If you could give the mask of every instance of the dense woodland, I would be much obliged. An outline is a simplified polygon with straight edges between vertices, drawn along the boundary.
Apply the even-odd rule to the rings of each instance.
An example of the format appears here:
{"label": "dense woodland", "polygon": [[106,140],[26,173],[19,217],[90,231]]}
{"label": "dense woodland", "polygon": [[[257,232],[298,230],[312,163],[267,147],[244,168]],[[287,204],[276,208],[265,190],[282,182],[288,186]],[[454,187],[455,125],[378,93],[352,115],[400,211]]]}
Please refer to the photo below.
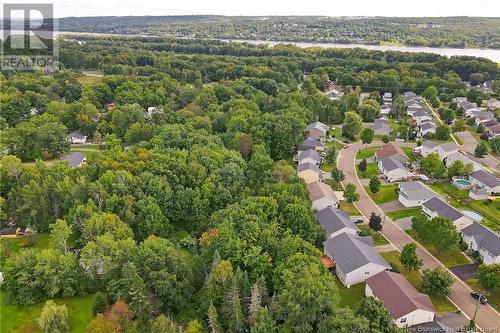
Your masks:
{"label": "dense woodland", "polygon": [[[125,332],[175,332],[179,324],[188,332],[397,332],[384,306],[370,297],[356,309],[340,308],[336,279],[320,263],[322,234],[314,216],[305,185],[297,176],[290,157],[302,139],[305,125],[317,119],[330,124],[342,124],[346,112],[358,109],[357,94],[334,102],[320,93],[329,79],[345,86],[361,87],[364,91],[421,92],[434,85],[441,101],[466,94],[464,82],[473,74],[492,79],[498,77],[497,65],[488,60],[463,57],[449,59],[437,55],[329,49],[302,49],[289,46],[265,47],[222,42],[151,38],[119,38],[77,37],[61,42],[60,59],[62,70],[48,75],[41,72],[2,72],[0,79],[0,121],[2,150],[9,153],[0,160],[0,221],[2,226],[14,224],[50,234],[52,248],[41,251],[26,249],[15,254],[4,245],[0,256],[7,302],[14,304],[32,304],[54,298],[100,292],[95,308],[97,314],[88,331]],[[73,169],[64,163],[41,161],[56,158],[69,150],[66,134],[77,129],[100,145],[100,150],[87,153],[87,165]],[[99,69],[106,74],[102,77],[85,77],[79,71]],[[153,106],[162,110],[145,119],[145,109]],[[473,92],[476,99],[487,98],[479,92]]]}
{"label": "dense woodland", "polygon": [[395,43],[415,46],[452,47],[477,47],[500,48],[500,18],[461,17],[425,18],[394,18],[384,17],[362,18],[302,17],[239,17],[211,16],[160,16],[156,17],[79,17],[64,18],[60,20],[60,31],[79,31],[101,33],[144,34],[163,36],[229,39],[240,39],[286,41],[353,43],[378,44],[385,43]]}

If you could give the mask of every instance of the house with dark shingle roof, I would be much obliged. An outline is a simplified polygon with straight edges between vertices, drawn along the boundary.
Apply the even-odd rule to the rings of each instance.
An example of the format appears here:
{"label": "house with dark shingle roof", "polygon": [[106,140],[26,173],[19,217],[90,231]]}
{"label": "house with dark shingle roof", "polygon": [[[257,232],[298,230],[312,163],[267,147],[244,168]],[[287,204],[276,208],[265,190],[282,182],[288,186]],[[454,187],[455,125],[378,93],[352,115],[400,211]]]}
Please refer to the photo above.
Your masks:
{"label": "house with dark shingle roof", "polygon": [[399,190],[398,200],[406,207],[417,207],[422,205],[422,203],[438,195],[428,187],[422,183],[418,181],[414,181],[412,182],[398,182]]}
{"label": "house with dark shingle roof", "polygon": [[312,149],[308,149],[308,150],[303,151],[298,154],[298,164],[301,164],[309,162],[318,165],[320,165],[322,161],[322,157],[321,156],[317,151]]}
{"label": "house with dark shingle roof", "polygon": [[373,128],[375,136],[376,135],[389,135],[391,131],[391,129],[390,127],[387,119],[375,119]]}
{"label": "house with dark shingle roof", "polygon": [[319,223],[324,227],[325,231],[325,239],[333,238],[341,233],[348,233],[356,235],[361,231],[352,221],[349,215],[345,212],[341,210],[330,207],[326,207],[326,208],[315,213],[315,215]]}
{"label": "house with dark shingle roof", "polygon": [[389,182],[399,181],[408,179],[410,176],[410,172],[400,161],[393,157],[383,158],[378,160],[378,166],[379,172],[383,174],[384,178]]}
{"label": "house with dark shingle roof", "polygon": [[382,271],[366,280],[365,293],[366,297],[374,297],[383,302],[392,317],[394,324],[400,328],[403,328],[433,321],[435,316],[435,309],[428,295],[419,292],[415,288],[403,275],[397,273],[386,271]]}
{"label": "house with dark shingle roof", "polygon": [[62,161],[67,161],[72,168],[76,168],[79,167],[85,163],[86,163],[86,156],[83,154],[79,152],[73,152],[65,156],[60,159]]}
{"label": "house with dark shingle roof", "polygon": [[315,122],[310,124],[306,127],[305,132],[307,136],[315,139],[324,140],[327,138],[328,134],[327,134],[330,128],[329,126],[318,121]]}
{"label": "house with dark shingle roof", "polygon": [[401,163],[405,163],[408,161],[408,157],[400,147],[392,143],[382,145],[381,149],[377,150],[375,154],[375,159],[378,160],[391,157],[401,162]]}
{"label": "house with dark shingle roof", "polygon": [[492,174],[483,170],[477,170],[469,175],[469,178],[472,184],[478,187],[491,194],[496,193],[500,193],[500,179]]}
{"label": "house with dark shingle roof", "polygon": [[479,223],[474,223],[461,230],[463,239],[468,245],[471,250],[478,251],[482,258],[485,264],[491,264],[500,263],[500,236],[495,232]]}
{"label": "house with dark shingle roof", "polygon": [[471,219],[463,214],[459,211],[447,203],[442,199],[438,197],[434,197],[422,203],[422,211],[427,214],[431,218],[437,217],[441,217],[448,218],[454,224],[459,231],[473,223]]}
{"label": "house with dark shingle roof", "polygon": [[324,151],[325,147],[324,143],[316,139],[309,137],[308,137],[299,145],[298,149],[299,155],[301,151],[305,151],[311,149],[318,151]]}
{"label": "house with dark shingle roof", "polygon": [[418,136],[421,137],[428,134],[433,134],[436,132],[436,128],[437,128],[434,122],[430,121],[429,122],[425,122],[420,125],[419,128]]}
{"label": "house with dark shingle roof", "polygon": [[438,153],[441,159],[443,159],[452,154],[458,152],[458,146],[455,142],[451,142],[440,144],[436,142],[429,140],[427,140],[422,144],[421,149],[421,154],[424,158],[425,157],[432,153]]}
{"label": "house with dark shingle roof", "polygon": [[349,288],[352,285],[363,282],[370,277],[379,273],[385,270],[389,270],[391,267],[379,253],[373,249],[373,240],[370,236],[366,237],[361,237],[347,233],[342,233],[323,242],[325,255],[332,260],[335,265],[335,272],[337,276],[345,286]]}

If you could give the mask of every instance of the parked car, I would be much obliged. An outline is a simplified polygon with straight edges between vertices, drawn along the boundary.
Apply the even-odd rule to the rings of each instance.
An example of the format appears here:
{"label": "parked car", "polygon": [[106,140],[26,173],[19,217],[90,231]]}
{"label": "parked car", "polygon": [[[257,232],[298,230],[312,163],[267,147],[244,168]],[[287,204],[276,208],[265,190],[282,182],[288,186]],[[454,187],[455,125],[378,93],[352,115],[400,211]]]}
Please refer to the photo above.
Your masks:
{"label": "parked car", "polygon": [[482,294],[478,292],[474,291],[472,293],[471,291],[471,296],[477,300],[481,304],[487,304],[488,302],[487,298]]}
{"label": "parked car", "polygon": [[360,224],[364,223],[364,220],[361,218],[357,218],[353,219],[353,222],[356,224]]}

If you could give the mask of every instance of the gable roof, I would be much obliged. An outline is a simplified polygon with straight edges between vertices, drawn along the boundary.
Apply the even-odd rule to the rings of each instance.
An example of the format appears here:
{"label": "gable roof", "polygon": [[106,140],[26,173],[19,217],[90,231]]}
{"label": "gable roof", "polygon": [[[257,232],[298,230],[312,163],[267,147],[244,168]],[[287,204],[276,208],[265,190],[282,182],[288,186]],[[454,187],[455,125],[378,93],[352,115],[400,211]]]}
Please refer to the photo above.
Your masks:
{"label": "gable roof", "polygon": [[438,143],[430,140],[427,140],[423,142],[422,147],[431,148],[433,148],[439,145]]}
{"label": "gable roof", "polygon": [[496,133],[494,134],[500,133],[500,124],[498,124],[488,127],[488,131],[492,133]]}
{"label": "gable roof", "polygon": [[431,114],[424,110],[419,110],[421,111],[417,111],[413,113],[412,118],[430,117],[432,117]]}
{"label": "gable roof", "polygon": [[457,144],[453,142],[449,142],[447,143],[441,144],[440,146],[445,152],[449,152],[455,150],[459,148]]}
{"label": "gable roof", "polygon": [[316,172],[319,173],[320,171],[319,167],[315,164],[310,162],[306,162],[306,163],[299,164],[297,167],[297,171],[300,172],[306,171],[307,170],[311,170]]}
{"label": "gable roof", "polygon": [[488,187],[492,188],[496,187],[500,185],[500,179],[495,176],[494,175],[483,170],[479,170],[470,174],[469,177],[473,178],[482,183],[483,184],[487,185]]}
{"label": "gable roof", "polygon": [[317,147],[325,147],[325,144],[316,139],[309,137],[302,142],[298,149],[298,151],[304,151],[310,149],[314,149]]}
{"label": "gable roof", "polygon": [[334,192],[330,186],[322,182],[313,182],[309,184],[307,184],[307,188],[309,192],[309,196],[311,200],[312,201],[313,201],[326,197],[337,200],[337,198]]}
{"label": "gable roof", "polygon": [[428,130],[432,128],[436,129],[436,125],[432,122],[426,122],[421,125],[420,124],[420,129],[421,131]]}
{"label": "gable roof", "polygon": [[479,247],[483,248],[495,256],[500,256],[500,236],[496,233],[490,229],[484,226],[479,223],[473,223],[461,230],[466,235],[474,238]]}
{"label": "gable roof", "polygon": [[335,262],[340,268],[342,272],[346,274],[355,270],[369,263],[377,264],[385,267],[388,269],[390,268],[389,264],[380,255],[377,251],[360,237],[347,233],[342,233],[323,242],[324,246]]}
{"label": "gable roof", "polygon": [[388,171],[386,172],[392,171],[398,169],[402,169],[406,170],[406,166],[405,168],[400,161],[394,158],[388,157],[390,158],[386,158],[380,159],[380,161],[384,170]]}
{"label": "gable roof", "polygon": [[301,151],[299,154],[299,160],[307,158],[311,158],[319,163],[320,161],[321,163],[321,155],[316,151],[312,149],[307,149],[309,150]]}
{"label": "gable roof", "polygon": [[306,131],[309,131],[313,129],[318,129],[326,133],[330,128],[329,127],[329,126],[318,121],[310,124],[306,127]]}
{"label": "gable roof", "polygon": [[82,139],[86,138],[86,136],[81,132],[77,130],[75,131],[73,131],[69,133],[69,136],[73,138]]}
{"label": "gable roof", "polygon": [[412,284],[402,275],[397,273],[387,271],[383,271],[365,280],[368,286],[369,286],[375,296],[382,301],[393,318],[396,319],[408,314],[418,309],[434,312],[436,312],[428,295],[418,292]]}
{"label": "gable roof", "polygon": [[358,227],[354,224],[349,216],[346,212],[330,207],[328,207],[315,213],[317,219],[320,224],[324,226],[326,231],[330,234],[336,232],[345,228],[348,228],[356,231],[360,231]]}
{"label": "gable roof", "polygon": [[465,164],[478,164],[467,157],[467,156],[460,152],[456,152],[454,153],[453,153],[448,156],[446,161],[451,164],[452,163],[457,160],[461,161]]}
{"label": "gable roof", "polygon": [[452,222],[464,216],[463,214],[447,203],[438,197],[434,197],[422,203],[424,207],[433,212],[436,212],[438,216],[443,217],[449,218]]}
{"label": "gable roof", "polygon": [[67,161],[71,167],[75,168],[79,166],[85,159],[86,158],[85,155],[79,152],[73,152],[61,158],[62,161]]}
{"label": "gable roof", "polygon": [[376,131],[385,130],[385,131],[390,132],[390,127],[388,123],[388,120],[384,119],[375,119],[373,128],[375,132]]}
{"label": "gable roof", "polygon": [[376,157],[379,159],[390,157],[394,155],[399,154],[405,157],[406,157],[406,155],[399,146],[397,146],[391,143],[384,145],[376,152]]}
{"label": "gable roof", "polygon": [[430,188],[418,181],[412,182],[398,182],[397,184],[399,185],[400,191],[404,196],[410,200],[419,200],[428,199],[436,196],[436,193],[431,190]]}

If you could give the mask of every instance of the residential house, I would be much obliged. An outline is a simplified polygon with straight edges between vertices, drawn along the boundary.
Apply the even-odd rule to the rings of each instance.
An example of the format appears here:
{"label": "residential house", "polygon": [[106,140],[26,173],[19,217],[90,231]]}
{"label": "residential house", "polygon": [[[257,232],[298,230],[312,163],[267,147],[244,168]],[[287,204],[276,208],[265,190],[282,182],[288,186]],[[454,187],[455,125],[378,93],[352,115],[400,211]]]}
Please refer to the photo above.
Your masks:
{"label": "residential house", "polygon": [[478,108],[474,108],[464,111],[464,114],[466,117],[473,118],[480,116],[480,115],[493,116],[493,114],[492,112],[484,111]]}
{"label": "residential house", "polygon": [[76,168],[86,163],[86,156],[83,154],[79,152],[73,152],[65,156],[60,159],[62,161],[67,161],[72,168]]}
{"label": "residential house", "polygon": [[366,280],[365,293],[367,297],[373,297],[381,301],[389,312],[395,325],[400,328],[407,327],[433,321],[435,316],[436,311],[429,296],[420,292],[402,275],[394,272],[382,271]]}
{"label": "residential house", "polygon": [[451,220],[458,230],[461,230],[474,222],[469,218],[453,207],[447,203],[442,199],[436,196],[426,201],[422,205],[422,211],[427,214],[430,218],[439,217],[443,217],[447,218]]}
{"label": "residential house", "polygon": [[500,101],[496,99],[490,99],[485,102],[487,103],[485,103],[488,110],[493,112],[497,109],[500,108]]}
{"label": "residential house", "polygon": [[335,265],[335,273],[344,286],[348,287],[363,282],[370,277],[383,271],[391,269],[390,265],[380,255],[377,251],[373,249],[373,240],[370,236],[366,237],[361,237],[348,233],[342,233],[323,242],[325,255],[332,260]]}
{"label": "residential house", "polygon": [[410,92],[405,92],[404,95],[404,100],[406,101],[413,100],[417,98],[417,96],[414,92],[408,91]]}
{"label": "residential house", "polygon": [[381,135],[381,136],[385,135],[389,135],[391,131],[388,120],[386,119],[380,118],[382,119],[375,119],[374,122],[374,128],[373,126],[374,134],[377,135]]}
{"label": "residential house", "polygon": [[332,100],[337,100],[341,98],[344,94],[343,92],[337,89],[332,89],[325,94]]}
{"label": "residential house", "polygon": [[493,117],[485,115],[480,115],[474,118],[476,123],[475,124],[478,126],[487,122],[494,119]]}
{"label": "residential house", "polygon": [[442,159],[454,153],[458,152],[458,145],[452,142],[441,144],[438,143],[433,141],[427,140],[422,144],[421,149],[421,155],[424,157],[428,156],[431,153],[438,153],[441,158]]}
{"label": "residential house", "polygon": [[392,109],[391,105],[387,104],[382,104],[381,107],[380,114],[383,115],[387,115],[391,113],[391,109]]}
{"label": "residential house", "polygon": [[431,121],[433,120],[433,116],[428,112],[424,110],[420,111],[418,111],[413,113],[411,116],[411,118],[415,120],[417,125],[420,125],[427,121]]}
{"label": "residential house", "polygon": [[68,137],[70,142],[73,144],[82,144],[86,143],[87,139],[87,136],[82,134],[79,130],[69,133]]}
{"label": "residential house", "polygon": [[299,145],[298,150],[299,152],[304,151],[309,149],[313,149],[320,152],[324,151],[325,147],[324,143],[316,139],[308,137]]}
{"label": "residential house", "polygon": [[315,214],[318,221],[325,229],[325,239],[333,238],[342,233],[348,233],[353,235],[357,235],[361,230],[352,221],[349,215],[345,212],[341,210],[330,207],[326,207],[326,208],[316,212]]}
{"label": "residential house", "polygon": [[299,177],[304,180],[306,184],[308,184],[319,181],[320,179],[320,171],[319,166],[313,163],[307,162],[305,163],[299,164],[297,167],[297,172]]}
{"label": "residential house", "polygon": [[483,170],[477,170],[469,175],[469,178],[472,184],[478,187],[491,194],[496,193],[500,193],[500,179],[492,174]]}
{"label": "residential house", "polygon": [[321,155],[317,151],[312,149],[307,149],[309,150],[301,151],[298,155],[298,164],[308,163],[312,163],[317,165],[321,165],[322,159]]}
{"label": "residential house", "polygon": [[500,136],[500,124],[496,124],[496,125],[491,126],[486,129],[486,132],[492,137],[496,137]]}
{"label": "residential house", "polygon": [[478,171],[479,170],[483,170],[483,167],[478,163],[470,159],[463,153],[459,151],[460,152],[453,153],[446,157],[445,159],[445,163],[446,167],[449,167],[454,161],[458,160],[462,161],[464,165],[471,164],[472,166],[472,172]]}
{"label": "residential house", "polygon": [[465,97],[456,97],[452,99],[453,102],[459,105],[460,105],[468,100],[467,99],[466,97]]}
{"label": "residential house", "polygon": [[423,123],[419,126],[419,130],[417,136],[419,137],[423,137],[428,134],[434,134],[436,131],[436,126],[434,122],[430,121],[429,122],[425,122]]}
{"label": "residential house", "polygon": [[465,111],[473,109],[478,109],[478,107],[476,103],[473,103],[467,100],[460,103],[459,104],[463,109]]}
{"label": "residential house", "polygon": [[310,199],[312,203],[312,208],[317,211],[323,210],[328,207],[333,207],[338,208],[340,200],[335,194],[335,193],[330,186],[322,182],[312,182],[307,185],[308,190]]}
{"label": "residential house", "polygon": [[410,175],[410,171],[403,165],[402,165],[400,161],[392,157],[388,157],[390,158],[385,158],[378,160],[378,167],[379,171],[383,174],[385,179],[389,182],[392,182],[409,179]]}
{"label": "residential house", "polygon": [[308,125],[305,130],[305,134],[309,137],[315,139],[321,140],[325,140],[328,136],[328,132],[330,128],[329,126],[318,121]]}
{"label": "residential house", "polygon": [[386,104],[392,104],[392,93],[388,92],[387,92],[383,94],[383,103]]}
{"label": "residential house", "polygon": [[481,256],[484,264],[491,264],[500,263],[500,236],[495,232],[479,223],[473,223],[461,230],[463,239],[468,245],[470,250],[471,249],[478,252]]}
{"label": "residential house", "polygon": [[493,118],[490,119],[482,123],[486,128],[489,128],[498,124],[497,120]]}
{"label": "residential house", "polygon": [[144,117],[147,120],[152,120],[153,118],[153,114],[159,114],[163,113],[163,109],[159,107],[148,107],[147,111],[145,112]]}
{"label": "residential house", "polygon": [[417,207],[422,205],[426,201],[438,195],[428,187],[419,181],[413,182],[398,182],[399,190],[398,200],[406,207]]}
{"label": "residential house", "polygon": [[377,161],[384,158],[388,158],[390,157],[395,159],[401,162],[401,163],[405,163],[408,161],[408,157],[400,147],[392,143],[388,143],[390,144],[383,145],[375,154],[375,158]]}

